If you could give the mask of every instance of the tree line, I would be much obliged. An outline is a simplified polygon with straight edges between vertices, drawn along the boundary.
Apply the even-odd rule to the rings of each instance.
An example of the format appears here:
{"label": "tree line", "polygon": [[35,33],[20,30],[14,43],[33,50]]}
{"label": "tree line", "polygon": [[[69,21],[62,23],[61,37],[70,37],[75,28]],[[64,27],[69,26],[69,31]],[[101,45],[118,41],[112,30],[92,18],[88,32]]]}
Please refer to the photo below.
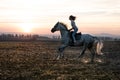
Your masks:
{"label": "tree line", "polygon": [[[52,36],[52,38],[51,39],[47,37],[43,36],[36,35],[26,34],[27,35],[23,34],[0,34],[0,41],[27,41],[40,40],[61,40],[61,37],[59,36]],[[104,37],[98,37],[102,40],[107,41],[120,41],[120,38]],[[97,37],[97,36],[96,35],[96,37]]]}
{"label": "tree line", "polygon": [[34,40],[39,37],[39,35],[35,35],[27,34],[28,35],[20,34],[0,34],[0,41],[13,41],[18,40],[16,41],[23,40]]}

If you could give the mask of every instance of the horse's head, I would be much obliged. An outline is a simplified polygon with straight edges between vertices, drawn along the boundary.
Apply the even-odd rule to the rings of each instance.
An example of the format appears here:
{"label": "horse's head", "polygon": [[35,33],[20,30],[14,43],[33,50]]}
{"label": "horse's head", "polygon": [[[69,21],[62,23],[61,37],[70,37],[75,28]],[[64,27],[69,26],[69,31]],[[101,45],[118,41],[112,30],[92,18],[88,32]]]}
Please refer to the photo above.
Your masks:
{"label": "horse's head", "polygon": [[51,30],[52,34],[53,33],[56,31],[60,30],[60,23],[58,21]]}
{"label": "horse's head", "polygon": [[53,33],[56,31],[63,30],[67,30],[68,31],[67,27],[64,23],[58,22],[57,22],[51,30],[52,34]]}

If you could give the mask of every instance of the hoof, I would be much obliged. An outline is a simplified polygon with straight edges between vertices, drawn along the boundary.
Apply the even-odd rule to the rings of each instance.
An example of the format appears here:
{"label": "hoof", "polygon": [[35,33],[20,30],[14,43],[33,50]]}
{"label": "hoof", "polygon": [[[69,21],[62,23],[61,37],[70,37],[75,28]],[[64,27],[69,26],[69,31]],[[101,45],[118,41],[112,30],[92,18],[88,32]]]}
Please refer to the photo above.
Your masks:
{"label": "hoof", "polygon": [[55,59],[58,60],[60,59],[60,56],[59,56]]}
{"label": "hoof", "polygon": [[61,58],[56,58],[56,60],[59,60]]}

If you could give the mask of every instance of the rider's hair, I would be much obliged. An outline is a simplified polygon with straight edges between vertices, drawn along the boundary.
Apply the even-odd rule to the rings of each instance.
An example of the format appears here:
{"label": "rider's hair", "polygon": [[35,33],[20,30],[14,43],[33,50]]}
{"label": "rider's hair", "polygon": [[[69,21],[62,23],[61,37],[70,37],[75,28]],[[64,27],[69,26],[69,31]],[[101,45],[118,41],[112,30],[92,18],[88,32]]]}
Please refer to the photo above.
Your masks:
{"label": "rider's hair", "polygon": [[71,15],[69,17],[70,20],[75,20],[77,18],[75,16]]}

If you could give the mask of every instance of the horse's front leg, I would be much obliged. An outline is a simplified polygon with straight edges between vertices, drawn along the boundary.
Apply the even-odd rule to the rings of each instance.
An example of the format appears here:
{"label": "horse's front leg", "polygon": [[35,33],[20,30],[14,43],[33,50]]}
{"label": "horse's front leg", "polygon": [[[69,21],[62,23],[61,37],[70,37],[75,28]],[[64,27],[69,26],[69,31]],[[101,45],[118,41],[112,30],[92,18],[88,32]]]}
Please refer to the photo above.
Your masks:
{"label": "horse's front leg", "polygon": [[87,48],[87,44],[84,44],[82,50],[79,55],[78,58],[82,58]]}
{"label": "horse's front leg", "polygon": [[68,46],[66,45],[62,45],[58,48],[58,52],[56,60],[57,59],[64,58],[64,53],[63,52],[66,47]]}

